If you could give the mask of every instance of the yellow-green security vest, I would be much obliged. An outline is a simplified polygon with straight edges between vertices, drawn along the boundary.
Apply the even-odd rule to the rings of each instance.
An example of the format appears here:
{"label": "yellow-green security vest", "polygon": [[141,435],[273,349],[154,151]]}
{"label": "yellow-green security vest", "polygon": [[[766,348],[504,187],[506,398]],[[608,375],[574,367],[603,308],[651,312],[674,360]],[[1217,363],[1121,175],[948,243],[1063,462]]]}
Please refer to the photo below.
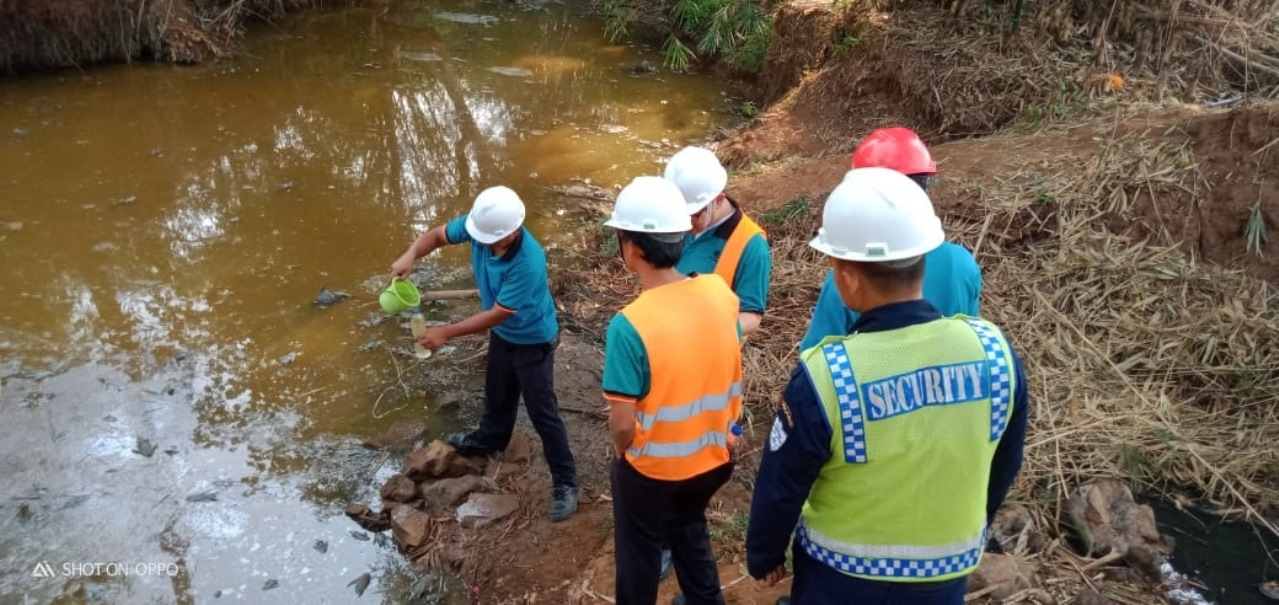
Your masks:
{"label": "yellow-green security vest", "polygon": [[832,428],[832,455],[812,487],[796,534],[801,547],[813,558],[845,574],[868,579],[907,582],[938,581],[965,576],[977,567],[985,545],[987,490],[992,458],[1006,427],[1013,403],[1014,373],[1010,350],[999,330],[985,320],[958,316],[892,330],[829,338],[801,354]]}

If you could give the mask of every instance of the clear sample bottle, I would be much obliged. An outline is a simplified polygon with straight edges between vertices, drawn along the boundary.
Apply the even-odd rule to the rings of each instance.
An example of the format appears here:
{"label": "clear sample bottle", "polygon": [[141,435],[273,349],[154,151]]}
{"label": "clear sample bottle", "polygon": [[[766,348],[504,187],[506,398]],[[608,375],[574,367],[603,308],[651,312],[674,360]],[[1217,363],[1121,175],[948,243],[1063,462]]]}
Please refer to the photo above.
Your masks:
{"label": "clear sample bottle", "polygon": [[428,359],[431,355],[431,351],[422,346],[419,340],[420,336],[426,331],[426,321],[420,309],[415,308],[411,310],[411,331],[414,343],[414,348],[415,356],[420,359]]}

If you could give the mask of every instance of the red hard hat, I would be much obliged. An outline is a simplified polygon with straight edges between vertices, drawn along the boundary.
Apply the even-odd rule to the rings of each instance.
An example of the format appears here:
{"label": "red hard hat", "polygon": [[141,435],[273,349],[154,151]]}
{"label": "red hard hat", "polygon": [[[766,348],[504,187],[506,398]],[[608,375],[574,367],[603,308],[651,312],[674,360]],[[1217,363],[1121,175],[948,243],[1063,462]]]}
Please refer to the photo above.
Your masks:
{"label": "red hard hat", "polygon": [[873,130],[855,150],[852,157],[852,168],[879,167],[888,168],[907,175],[925,174],[930,175],[937,174],[936,165],[924,143],[914,131],[903,127],[893,127]]}

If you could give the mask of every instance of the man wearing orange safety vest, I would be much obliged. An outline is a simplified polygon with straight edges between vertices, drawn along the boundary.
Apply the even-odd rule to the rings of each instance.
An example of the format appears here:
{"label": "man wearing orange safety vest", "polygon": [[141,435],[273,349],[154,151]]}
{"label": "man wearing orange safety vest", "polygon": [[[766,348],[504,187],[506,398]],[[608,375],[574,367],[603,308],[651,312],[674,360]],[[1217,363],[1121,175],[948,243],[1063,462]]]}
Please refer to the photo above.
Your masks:
{"label": "man wearing orange safety vest", "polygon": [[624,266],[639,277],[643,292],[611,320],[606,337],[603,390],[610,407],[609,424],[617,457],[611,471],[616,560],[616,602],[620,605],[654,605],[657,599],[662,544],[669,544],[681,591],[674,603],[717,605],[724,603],[704,512],[711,496],[730,479],[733,467],[730,451],[742,406],[739,301],[722,279],[711,275],[688,276],[676,269],[691,222],[678,187],[659,177],[639,177],[620,192],[607,226],[615,228]]}
{"label": "man wearing orange safety vest", "polygon": [[[681,191],[693,227],[675,269],[687,275],[713,273],[722,277],[739,298],[739,320],[744,337],[758,330],[765,310],[771,277],[771,252],[764,230],[742,211],[739,204],[724,192],[727,182],[727,172],[712,151],[698,147],[686,147],[675,154],[665,166],[664,178],[674,183]],[[671,552],[663,548],[661,577],[665,578],[672,570]]]}
{"label": "man wearing orange safety vest", "polygon": [[757,329],[765,311],[771,276],[771,254],[764,230],[742,211],[738,203],[724,193],[727,182],[727,172],[711,150],[697,147],[686,147],[674,155],[665,168],[664,177],[679,187],[692,223],[692,230],[676,269],[687,275],[715,273],[724,279],[740,299],[739,312],[743,333],[749,335]]}

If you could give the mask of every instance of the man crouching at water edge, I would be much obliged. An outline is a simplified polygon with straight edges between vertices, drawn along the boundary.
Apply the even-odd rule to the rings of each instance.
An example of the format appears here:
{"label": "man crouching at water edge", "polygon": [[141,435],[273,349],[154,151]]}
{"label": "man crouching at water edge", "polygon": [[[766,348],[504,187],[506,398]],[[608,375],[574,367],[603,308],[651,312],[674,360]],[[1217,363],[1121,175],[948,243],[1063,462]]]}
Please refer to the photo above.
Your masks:
{"label": "man crouching at water edge", "polygon": [[447,441],[464,455],[483,455],[504,451],[513,435],[521,394],[531,421],[541,439],[552,478],[553,494],[550,515],[552,521],[561,521],[576,512],[578,501],[574,461],[554,388],[554,353],[559,343],[556,310],[549,288],[545,251],[524,226],[525,206],[515,192],[502,186],[486,189],[477,196],[470,213],[422,233],[392,266],[391,271],[395,276],[406,277],[416,260],[446,245],[470,242],[473,269],[481,299],[482,311],[456,323],[428,329],[419,339],[422,346],[434,351],[453,338],[490,330],[485,381],[485,408],[478,430],[468,434],[451,434]]}
{"label": "man crouching at water edge", "polygon": [[851,170],[826,201],[819,235],[809,245],[832,259],[835,284],[846,307],[861,314],[847,335],[828,337],[804,352],[788,383],[757,476],[747,537],[749,574],[772,586],[785,576],[786,548],[794,530],[792,603],[796,605],[879,604],[962,605],[968,576],[978,566],[986,541],[986,530],[1020,468],[1028,411],[1027,386],[1021,363],[999,328],[981,319],[959,315],[945,319],[922,295],[926,255],[944,242],[941,225],[925,192],[906,176],[883,167]]}
{"label": "man crouching at water edge", "polygon": [[662,544],[669,544],[681,593],[673,602],[704,605],[723,604],[716,560],[711,547],[705,512],[709,499],[732,475],[733,428],[742,410],[739,300],[722,278],[714,275],[686,276],[676,270],[691,222],[678,187],[658,177],[638,177],[619,193],[611,218],[605,224],[615,229],[624,266],[639,277],[643,292],[612,319],[606,334],[603,392],[611,406],[609,422],[616,456],[611,473],[615,531],[616,601],[619,605],[652,605],[657,601]]}

